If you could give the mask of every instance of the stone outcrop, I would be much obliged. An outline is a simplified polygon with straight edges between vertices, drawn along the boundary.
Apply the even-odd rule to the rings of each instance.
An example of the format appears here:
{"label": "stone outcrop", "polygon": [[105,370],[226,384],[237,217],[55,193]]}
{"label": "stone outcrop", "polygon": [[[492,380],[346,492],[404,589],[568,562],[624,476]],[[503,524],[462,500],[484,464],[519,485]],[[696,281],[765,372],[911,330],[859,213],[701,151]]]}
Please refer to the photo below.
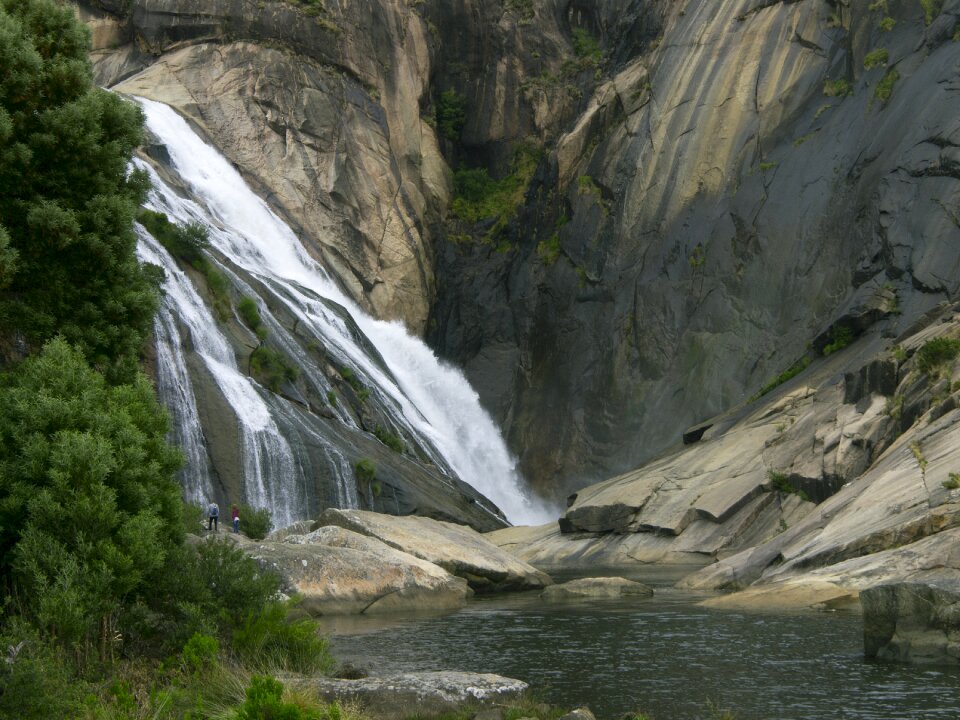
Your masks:
{"label": "stone outcrop", "polygon": [[569,599],[613,599],[647,597],[651,597],[655,594],[651,588],[641,583],[618,577],[593,577],[582,578],[551,586],[545,589],[541,595],[544,600],[553,601]]}
{"label": "stone outcrop", "polygon": [[326,701],[357,702],[372,716],[386,720],[399,720],[410,717],[432,718],[451,715],[464,707],[479,708],[489,707],[518,699],[528,688],[527,683],[493,674],[444,671],[438,672],[404,673],[379,677],[371,677],[353,680],[318,677],[308,678],[284,678],[288,684],[310,689]]}
{"label": "stone outcrop", "polygon": [[864,641],[866,658],[921,664],[943,664],[960,665],[960,579],[950,583],[939,582],[928,584],[907,582],[881,585],[863,591],[860,597],[864,615]]}
{"label": "stone outcrop", "polygon": [[279,573],[286,594],[302,596],[301,608],[312,614],[321,615],[388,613],[401,611],[448,610],[462,607],[472,592],[465,581],[450,574],[438,566],[389,547],[377,540],[336,527],[324,527],[304,535],[288,535],[280,542],[246,540],[242,535],[226,534],[264,567]]}
{"label": "stone outcrop", "polygon": [[689,590],[729,592],[706,601],[713,607],[798,609],[803,608],[858,610],[860,593],[886,583],[950,583],[960,576],[960,362],[949,352],[933,361],[932,348],[955,347],[960,325],[956,307],[946,305],[899,339],[866,336],[844,349],[814,361],[803,372],[753,402],[710,420],[702,436],[640,469],[577,492],[561,522],[534,528],[509,528],[486,534],[488,538],[535,566],[552,569],[599,566],[635,570],[639,563],[690,563],[680,586]]}
{"label": "stone outcrop", "polygon": [[317,518],[317,525],[335,525],[372,538],[401,551],[438,565],[451,573],[468,581],[471,587],[478,591],[539,589],[553,583],[549,576],[506,552],[469,527],[422,517],[410,516],[398,517],[365,511],[328,509]]}

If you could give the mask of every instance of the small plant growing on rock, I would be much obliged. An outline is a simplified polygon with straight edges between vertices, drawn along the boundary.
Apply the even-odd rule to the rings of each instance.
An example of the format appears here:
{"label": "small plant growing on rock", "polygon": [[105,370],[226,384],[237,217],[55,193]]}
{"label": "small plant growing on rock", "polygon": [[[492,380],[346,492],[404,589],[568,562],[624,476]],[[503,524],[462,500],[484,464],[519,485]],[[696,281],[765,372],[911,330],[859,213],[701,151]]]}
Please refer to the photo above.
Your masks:
{"label": "small plant growing on rock", "polygon": [[890,69],[884,76],[877,85],[874,92],[874,97],[883,104],[887,103],[892,95],[894,85],[900,78],[899,72],[895,69]]}
{"label": "small plant growing on rock", "polygon": [[376,466],[374,462],[367,458],[362,458],[356,463],[355,468],[356,475],[359,480],[364,483],[371,483],[376,480]]}
{"label": "small plant growing on rock", "polygon": [[853,339],[853,334],[851,329],[847,325],[836,325],[831,329],[830,336],[830,341],[823,349],[823,355],[827,356],[849,346]]}
{"label": "small plant growing on rock", "polygon": [[889,16],[885,16],[879,21],[878,26],[880,30],[884,32],[888,32],[892,31],[896,24],[896,20]]}
{"label": "small plant growing on rock", "polygon": [[960,339],[938,337],[927,342],[916,351],[917,366],[920,371],[927,375],[932,375],[944,365],[954,360],[960,352]]}
{"label": "small plant growing on rock", "polygon": [[835,80],[829,80],[825,82],[823,94],[828,97],[845,97],[853,94],[852,86],[848,80],[842,78]]}
{"label": "small plant growing on rock", "polygon": [[254,508],[248,505],[243,504],[239,506],[239,510],[241,521],[241,529],[245,535],[252,539],[259,540],[263,539],[269,534],[273,527],[272,518],[268,509],[264,508]]}
{"label": "small plant growing on rock", "polygon": [[949,473],[949,477],[947,481],[943,481],[942,485],[944,488],[949,490],[960,489],[960,474],[956,473]]}
{"label": "small plant growing on rock", "polygon": [[868,70],[886,66],[888,59],[888,51],[883,48],[878,48],[867,54],[864,58],[864,68]]}

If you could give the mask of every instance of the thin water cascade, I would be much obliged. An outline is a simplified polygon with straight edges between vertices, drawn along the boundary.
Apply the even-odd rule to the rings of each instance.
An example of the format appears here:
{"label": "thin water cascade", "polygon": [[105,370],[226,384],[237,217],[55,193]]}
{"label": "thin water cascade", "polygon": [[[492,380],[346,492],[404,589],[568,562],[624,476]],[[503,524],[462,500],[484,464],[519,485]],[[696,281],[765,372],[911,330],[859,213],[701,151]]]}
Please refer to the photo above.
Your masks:
{"label": "thin water cascade", "polygon": [[[151,202],[178,222],[201,221],[210,228],[210,245],[250,276],[273,289],[273,297],[286,305],[286,310],[324,343],[339,363],[352,368],[390,412],[392,421],[420,440],[420,447],[440,469],[446,468],[499,506],[513,524],[534,524],[554,519],[555,513],[529,495],[495,423],[482,408],[477,395],[458,371],[441,363],[421,341],[408,335],[400,324],[372,319],[344,295],[323,269],[307,253],[294,233],[250,190],[230,163],[192,131],[187,123],[168,106],[140,98],[150,132],[166,147],[172,167],[197,203],[182,199],[156,180]],[[244,421],[259,426],[266,423],[264,402],[255,392],[259,405],[250,398],[253,418]],[[220,381],[222,387],[237,382],[239,373],[219,354],[210,354],[210,362],[222,363],[232,381]],[[343,307],[356,329],[334,309]],[[358,327],[369,343],[360,342],[354,335]],[[289,477],[297,468],[289,468],[276,477]],[[349,492],[343,488],[337,492],[349,503]],[[338,462],[349,470],[350,464],[343,458]]]}
{"label": "thin water cascade", "polygon": [[[304,499],[296,494],[297,487],[287,483],[268,482],[268,478],[291,478],[296,476],[296,460],[287,441],[279,431],[268,407],[250,380],[238,370],[233,350],[218,328],[214,319],[189,280],[166,250],[148,233],[141,232],[138,251],[142,260],[162,267],[165,273],[164,292],[164,305],[160,321],[175,314],[188,329],[192,345],[236,414],[240,426],[246,501],[256,507],[269,507],[276,524],[289,524],[299,518],[300,508],[305,506]],[[192,392],[180,391],[174,414],[179,414],[188,422],[199,422]],[[158,350],[162,376],[186,371],[185,362],[179,367],[163,368],[166,355],[176,354]],[[213,497],[208,479],[194,486],[193,492],[203,491],[205,496],[197,499],[200,503]],[[208,466],[189,467],[190,475],[202,477]]]}

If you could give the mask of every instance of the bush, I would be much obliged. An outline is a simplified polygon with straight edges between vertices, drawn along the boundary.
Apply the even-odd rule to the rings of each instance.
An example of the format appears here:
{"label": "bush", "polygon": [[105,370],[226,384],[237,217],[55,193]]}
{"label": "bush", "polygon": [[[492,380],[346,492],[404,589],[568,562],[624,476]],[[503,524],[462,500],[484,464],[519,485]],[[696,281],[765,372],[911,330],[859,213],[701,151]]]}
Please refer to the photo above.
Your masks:
{"label": "bush", "polygon": [[252,539],[260,540],[265,538],[273,528],[271,514],[267,508],[256,508],[246,505],[241,505],[239,509],[240,511],[240,527],[242,532]]}
{"label": "bush", "polygon": [[955,359],[960,352],[960,339],[955,339],[943,337],[939,337],[929,341],[917,350],[916,355],[918,369],[923,373],[929,375],[945,364]]}
{"label": "bush", "polygon": [[829,80],[825,82],[823,94],[828,97],[842,97],[852,95],[853,91],[849,82],[845,79],[839,79],[835,80]]}
{"label": "bush", "polygon": [[793,378],[809,366],[811,361],[809,356],[805,356],[795,363],[789,368],[775,378],[769,381],[761,387],[757,394],[752,397],[751,401],[756,399],[768,393],[780,385]]}
{"label": "bush", "polygon": [[881,48],[872,51],[865,56],[864,61],[864,68],[867,70],[885,66],[888,61],[888,50]]}
{"label": "bush", "polygon": [[12,621],[0,634],[0,646],[3,656],[0,660],[0,720],[50,720],[77,717],[84,688],[83,684],[74,679],[70,669],[55,647],[45,642],[35,630],[22,621]]}
{"label": "bush", "polygon": [[404,443],[400,437],[383,428],[379,425],[377,425],[374,433],[378,440],[394,451],[403,454],[405,447]]}
{"label": "bush", "polygon": [[900,79],[899,72],[895,69],[890,69],[878,83],[874,92],[874,97],[883,104],[887,103],[892,95],[894,84]]}
{"label": "bush", "polygon": [[845,348],[850,345],[853,340],[853,333],[850,327],[840,324],[832,327],[830,333],[830,342],[823,347],[822,354],[828,356],[833,353]]}
{"label": "bush", "polygon": [[272,601],[255,611],[249,613],[235,628],[233,634],[233,646],[240,660],[250,667],[304,673],[328,673],[334,668],[334,661],[329,652],[326,640],[320,636],[318,622],[308,617],[291,618],[291,611],[295,605],[295,601]]}
{"label": "bush", "polygon": [[596,39],[584,28],[574,28],[572,32],[574,51],[577,57],[594,64],[599,63],[602,58],[602,51]]}
{"label": "bush", "polygon": [[251,297],[243,297],[237,305],[238,312],[242,320],[255,334],[261,342],[267,336],[267,329],[264,325],[256,302]]}
{"label": "bush", "polygon": [[278,392],[282,384],[286,382],[294,382],[299,376],[299,370],[287,360],[286,356],[270,347],[262,345],[254,350],[250,357],[249,362],[250,373],[255,379],[273,392]]}
{"label": "bush", "polygon": [[237,720],[314,720],[317,716],[313,713],[306,715],[295,705],[282,702],[283,685],[273,677],[267,676],[252,676],[246,694],[246,699],[237,714]]}
{"label": "bush", "polygon": [[152,236],[175,257],[189,264],[199,270],[205,258],[204,251],[209,245],[209,238],[207,228],[198,222],[181,225],[175,224],[163,213],[141,207],[137,214],[137,219]]}
{"label": "bush", "polygon": [[201,673],[217,663],[220,649],[218,641],[212,636],[199,633],[195,633],[185,645],[181,653],[181,664],[188,673]]}
{"label": "bush", "polygon": [[437,104],[436,116],[438,126],[443,136],[451,140],[458,139],[466,120],[466,98],[451,89],[442,93]]}
{"label": "bush", "polygon": [[365,483],[373,482],[376,478],[376,466],[372,460],[365,458],[363,458],[356,463],[355,470],[358,480]]}

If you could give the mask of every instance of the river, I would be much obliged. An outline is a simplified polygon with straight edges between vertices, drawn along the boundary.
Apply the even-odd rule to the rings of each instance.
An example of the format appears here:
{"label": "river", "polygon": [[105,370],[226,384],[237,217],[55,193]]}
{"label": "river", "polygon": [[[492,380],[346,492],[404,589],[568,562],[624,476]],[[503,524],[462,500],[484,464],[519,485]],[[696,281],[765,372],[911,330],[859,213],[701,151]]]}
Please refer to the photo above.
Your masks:
{"label": "river", "polygon": [[859,615],[838,613],[767,614],[712,610],[695,605],[697,598],[663,587],[654,598],[630,601],[544,603],[533,593],[475,599],[462,611],[438,616],[327,619],[326,623],[337,658],[374,672],[450,669],[494,673],[527,681],[549,702],[565,707],[588,705],[600,720],[615,720],[627,713],[642,711],[655,720],[685,720],[721,718],[723,709],[731,711],[737,720],[928,720],[960,717],[960,669],[888,665],[862,659],[862,622]]}

